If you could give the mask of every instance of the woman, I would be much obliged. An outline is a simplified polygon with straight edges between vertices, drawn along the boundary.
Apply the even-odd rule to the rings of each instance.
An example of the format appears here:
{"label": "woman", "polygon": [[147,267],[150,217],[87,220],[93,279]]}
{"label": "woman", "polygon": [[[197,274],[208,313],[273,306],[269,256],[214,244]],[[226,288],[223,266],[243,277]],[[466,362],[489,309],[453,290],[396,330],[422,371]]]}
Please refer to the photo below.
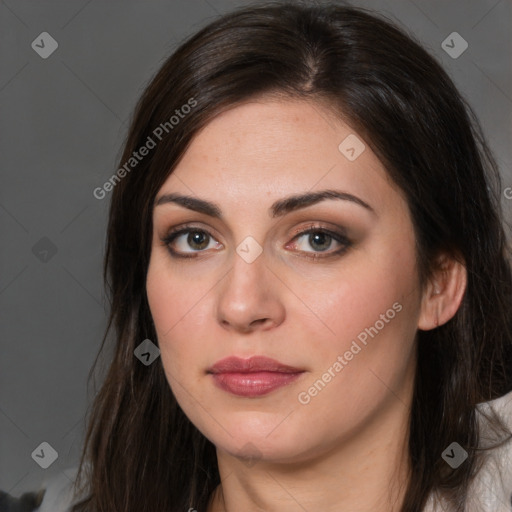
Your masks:
{"label": "woman", "polygon": [[393,25],[360,9],[330,5],[272,4],[241,9],[216,20],[184,43],[164,64],[142,96],[131,125],[119,170],[96,196],[112,191],[104,274],[113,298],[108,332],[115,329],[115,348],[110,368],[92,409],[73,511],[152,511],[313,510],[360,511],[509,510],[512,485],[510,458],[512,282],[499,203],[500,178],[475,121],[446,73],[421,47]]}

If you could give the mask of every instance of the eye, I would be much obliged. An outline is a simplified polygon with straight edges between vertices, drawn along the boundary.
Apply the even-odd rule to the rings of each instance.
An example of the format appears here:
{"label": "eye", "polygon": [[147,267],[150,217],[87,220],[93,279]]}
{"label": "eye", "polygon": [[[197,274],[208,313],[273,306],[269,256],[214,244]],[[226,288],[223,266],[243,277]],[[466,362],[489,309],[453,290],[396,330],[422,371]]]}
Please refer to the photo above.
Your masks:
{"label": "eye", "polygon": [[[300,252],[313,253],[307,257],[319,258],[326,257],[340,254],[346,251],[351,245],[350,241],[343,233],[336,233],[326,229],[315,226],[310,226],[301,230],[292,240],[299,240],[293,244],[298,246]],[[337,245],[339,249],[328,251]],[[307,251],[308,245],[314,251]],[[318,253],[328,253],[324,256]]]}
{"label": "eye", "polygon": [[216,248],[221,248],[223,245],[216,241],[208,231],[192,226],[180,226],[182,227],[170,231],[162,240],[163,244],[167,246],[172,256],[186,258],[195,258],[197,253],[203,252],[207,249]]}
{"label": "eye", "polygon": [[[308,258],[318,259],[342,254],[351,246],[351,242],[344,234],[334,232],[318,226],[311,225],[300,230],[292,239],[292,243],[287,245],[286,248],[291,248],[303,253],[309,254]],[[203,229],[193,226],[184,225],[169,231],[166,236],[161,239],[163,245],[167,246],[171,256],[178,258],[194,258],[208,249],[219,249],[223,247],[209,232]],[[307,250],[308,245],[313,251]],[[337,249],[331,250],[337,245]]]}

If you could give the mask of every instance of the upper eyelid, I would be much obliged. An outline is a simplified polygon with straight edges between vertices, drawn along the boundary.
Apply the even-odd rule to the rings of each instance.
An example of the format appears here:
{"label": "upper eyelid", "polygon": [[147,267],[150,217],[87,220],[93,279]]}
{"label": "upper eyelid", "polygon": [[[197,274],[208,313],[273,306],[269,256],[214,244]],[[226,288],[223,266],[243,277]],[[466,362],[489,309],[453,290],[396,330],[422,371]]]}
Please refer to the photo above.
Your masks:
{"label": "upper eyelid", "polygon": [[[298,229],[293,235],[294,237],[303,234],[309,230],[316,231],[324,231],[342,237],[348,238],[347,231],[339,226],[333,228],[322,225],[318,225],[313,222],[309,222],[308,224]],[[215,229],[209,226],[207,227],[197,226],[192,223],[186,223],[167,229],[161,238],[166,238],[173,234],[177,234],[183,232],[195,230],[205,232],[211,236],[213,236],[211,230],[216,231]],[[321,220],[317,222],[321,224]]]}
{"label": "upper eyelid", "polygon": [[212,233],[213,228],[210,227],[206,228],[185,223],[185,224],[174,227],[167,229],[161,239],[165,239],[172,235],[180,235],[187,232],[192,231],[199,231],[204,232],[216,239]]}

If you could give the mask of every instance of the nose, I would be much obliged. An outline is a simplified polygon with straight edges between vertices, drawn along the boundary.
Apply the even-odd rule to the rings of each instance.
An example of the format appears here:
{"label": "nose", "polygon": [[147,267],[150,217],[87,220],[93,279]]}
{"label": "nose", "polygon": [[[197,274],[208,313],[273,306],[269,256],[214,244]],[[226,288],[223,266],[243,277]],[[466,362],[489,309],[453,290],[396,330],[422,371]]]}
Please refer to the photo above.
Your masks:
{"label": "nose", "polygon": [[285,320],[285,308],[283,302],[283,283],[269,267],[264,252],[254,261],[249,263],[237,254],[234,255],[234,261],[231,269],[222,281],[217,304],[217,318],[220,325],[226,330],[247,333],[257,330],[269,330],[278,326]]}

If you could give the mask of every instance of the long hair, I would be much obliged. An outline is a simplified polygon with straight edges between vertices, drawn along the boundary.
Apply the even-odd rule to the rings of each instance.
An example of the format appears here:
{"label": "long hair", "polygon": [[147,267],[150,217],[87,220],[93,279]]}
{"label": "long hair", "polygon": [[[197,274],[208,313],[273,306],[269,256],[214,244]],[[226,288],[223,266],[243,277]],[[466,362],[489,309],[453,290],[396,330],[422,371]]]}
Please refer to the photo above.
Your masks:
{"label": "long hair", "polygon": [[[134,349],[147,339],[158,344],[146,295],[146,278],[151,248],[153,203],[157,192],[174,169],[199,130],[220,113],[258,95],[268,95],[320,101],[363,136],[405,196],[414,226],[421,284],[425,284],[435,268],[436,256],[444,251],[460,259],[467,269],[467,287],[459,310],[449,322],[431,331],[418,331],[416,379],[410,413],[409,456],[411,471],[401,512],[421,511],[431,493],[440,493],[462,511],[468,487],[481,463],[477,404],[499,397],[512,389],[510,377],[512,281],[500,196],[501,186],[499,173],[474,115],[440,65],[412,37],[386,19],[362,9],[332,4],[319,6],[277,2],[241,8],[216,19],[187,40],[168,58],[146,88],[136,107],[117,172],[96,197],[111,195],[104,272],[111,310],[100,353],[108,346],[112,354],[107,373],[88,413],[88,425],[75,491],[86,495],[72,512],[182,512],[191,508],[204,512],[212,492],[220,482],[215,449],[181,411],[166,379],[160,359],[147,367],[134,356]],[[457,470],[447,466],[440,454],[455,440],[468,451],[469,457]],[[489,418],[490,424],[505,431],[498,418]],[[133,156],[144,146],[148,150],[143,158]]]}

